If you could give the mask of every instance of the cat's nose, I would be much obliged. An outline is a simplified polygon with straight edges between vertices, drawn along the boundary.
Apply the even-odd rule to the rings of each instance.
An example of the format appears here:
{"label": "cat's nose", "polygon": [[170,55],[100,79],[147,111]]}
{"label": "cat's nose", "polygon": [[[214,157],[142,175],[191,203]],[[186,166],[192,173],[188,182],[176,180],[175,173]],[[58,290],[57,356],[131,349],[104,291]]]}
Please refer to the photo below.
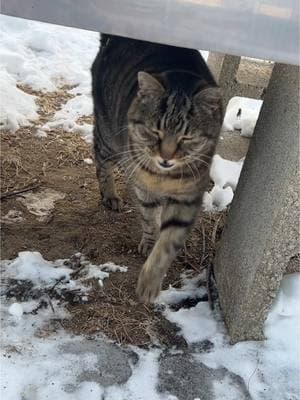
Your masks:
{"label": "cat's nose", "polygon": [[164,168],[169,168],[173,166],[174,165],[167,160],[163,160],[159,162],[160,166]]}

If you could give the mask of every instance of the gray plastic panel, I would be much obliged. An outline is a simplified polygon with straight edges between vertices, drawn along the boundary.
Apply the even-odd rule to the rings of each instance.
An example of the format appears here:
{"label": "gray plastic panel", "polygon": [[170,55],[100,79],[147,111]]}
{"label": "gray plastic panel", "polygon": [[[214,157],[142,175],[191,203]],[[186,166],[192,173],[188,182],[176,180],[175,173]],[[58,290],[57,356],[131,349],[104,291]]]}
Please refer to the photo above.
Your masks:
{"label": "gray plastic panel", "polygon": [[229,54],[246,56],[299,65],[299,0],[83,0],[1,0],[1,13],[9,15],[91,30],[109,33],[161,43],[220,52]]}

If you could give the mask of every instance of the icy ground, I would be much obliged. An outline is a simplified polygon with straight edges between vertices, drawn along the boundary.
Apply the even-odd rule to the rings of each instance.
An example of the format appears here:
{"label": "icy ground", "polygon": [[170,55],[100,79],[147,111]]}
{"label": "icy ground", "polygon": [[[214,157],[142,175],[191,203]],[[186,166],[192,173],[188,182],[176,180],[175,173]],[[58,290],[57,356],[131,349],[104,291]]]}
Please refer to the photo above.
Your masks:
{"label": "icy ground", "polygon": [[[103,289],[110,274],[126,272],[126,267],[109,264],[94,265],[77,254],[69,260],[44,260],[40,253],[21,252],[15,260],[4,260],[1,264],[2,285],[1,320],[0,398],[7,400],[177,400],[241,400],[245,399],[262,400],[299,400],[300,352],[299,334],[300,318],[300,273],[285,277],[265,325],[266,340],[262,342],[247,342],[230,345],[218,310],[211,312],[205,298],[206,292],[199,283],[204,277],[192,278],[183,275],[184,286],[180,289],[170,288],[161,294],[158,307],[167,319],[176,324],[189,345],[186,350],[166,349],[158,346],[148,350],[120,347],[102,337],[89,338],[71,335],[62,329],[59,321],[70,317],[65,307],[71,293],[82,301],[89,301],[89,290],[85,282],[93,276]],[[76,95],[59,110],[50,122],[41,128],[46,133],[53,127],[62,127],[68,131],[80,133],[90,142],[92,125],[76,123],[79,117],[92,114],[89,68],[98,48],[98,34],[0,16],[0,80],[1,90],[0,121],[1,127],[14,132],[38,118],[35,96],[24,92],[16,85],[27,85],[37,91],[54,91],[68,84],[67,90]],[[205,209],[211,212],[220,211],[230,204],[244,160],[235,163],[215,155],[211,171],[214,187],[205,197]],[[251,136],[259,111],[258,104],[239,99],[233,102],[228,110],[223,128],[227,130],[240,129],[243,136]],[[195,299],[195,305],[177,310],[173,306],[186,299]],[[40,199],[26,199],[32,211],[39,212]],[[11,292],[20,287],[26,288],[23,298]],[[10,216],[12,223],[20,216]],[[50,333],[53,325],[56,333]],[[78,271],[78,258],[81,266]]]}

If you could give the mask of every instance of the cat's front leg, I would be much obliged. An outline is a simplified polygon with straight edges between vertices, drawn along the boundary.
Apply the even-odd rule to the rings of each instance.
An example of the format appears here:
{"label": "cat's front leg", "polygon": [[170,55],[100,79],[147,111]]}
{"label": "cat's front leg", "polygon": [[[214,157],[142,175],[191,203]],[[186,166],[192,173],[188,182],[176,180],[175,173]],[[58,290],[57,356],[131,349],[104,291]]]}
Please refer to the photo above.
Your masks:
{"label": "cat's front leg", "polygon": [[142,189],[135,187],[136,198],[140,212],[142,229],[142,237],[140,242],[138,248],[139,253],[145,256],[149,254],[153,247],[158,237],[159,229],[158,220],[160,216],[161,208],[159,200],[151,196],[147,192]]}
{"label": "cat's front leg", "polygon": [[139,276],[137,288],[137,294],[141,302],[150,303],[154,301],[160,292],[163,279],[168,269],[175,258],[178,252],[183,246],[188,235],[195,221],[199,209],[200,203],[199,198],[182,201],[171,199],[164,207],[162,212],[159,238],[144,265]]}

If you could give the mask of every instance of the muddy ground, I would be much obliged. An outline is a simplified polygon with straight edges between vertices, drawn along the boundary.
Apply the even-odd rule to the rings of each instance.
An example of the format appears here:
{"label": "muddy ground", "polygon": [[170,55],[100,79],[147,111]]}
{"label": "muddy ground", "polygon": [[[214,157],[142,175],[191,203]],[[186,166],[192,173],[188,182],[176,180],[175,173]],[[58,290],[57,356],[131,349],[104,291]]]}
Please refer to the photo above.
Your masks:
{"label": "muddy ground", "polygon": [[[141,233],[134,205],[128,193],[122,175],[117,178],[119,190],[125,202],[124,208],[120,214],[109,210],[101,204],[94,164],[85,164],[84,159],[92,157],[91,148],[80,136],[57,129],[50,132],[46,138],[35,137],[38,128],[51,119],[55,112],[69,99],[70,95],[66,87],[58,92],[45,94],[34,92],[38,99],[40,118],[32,127],[19,129],[16,133],[1,132],[1,175],[2,197],[1,205],[2,225],[1,246],[3,259],[13,259],[23,250],[39,251],[45,259],[52,260],[69,257],[78,252],[83,253],[92,263],[97,264],[109,261],[128,266],[128,272],[124,274],[116,273],[106,280],[103,289],[91,281],[93,288],[88,302],[84,304],[70,302],[67,307],[72,315],[71,319],[60,322],[67,329],[73,332],[86,334],[103,333],[119,343],[130,343],[144,346],[156,341],[169,346],[185,346],[184,339],[176,334],[176,328],[166,320],[155,307],[138,304],[135,289],[138,274],[145,259],[136,252]],[[170,284],[180,287],[180,274],[188,270],[197,275],[211,264],[216,244],[220,236],[225,218],[225,213],[210,214],[202,213],[189,241],[185,249],[170,270],[164,282],[164,289]],[[24,199],[25,193],[17,193],[24,188],[32,188],[28,193],[43,193],[49,188],[65,196],[61,199],[56,201],[54,209],[45,217],[41,218],[31,213],[20,199]],[[11,209],[18,218],[7,221],[6,217]],[[85,116],[81,121],[92,121],[92,116]],[[23,91],[33,91],[23,87]],[[179,306],[189,306],[188,302]]]}

